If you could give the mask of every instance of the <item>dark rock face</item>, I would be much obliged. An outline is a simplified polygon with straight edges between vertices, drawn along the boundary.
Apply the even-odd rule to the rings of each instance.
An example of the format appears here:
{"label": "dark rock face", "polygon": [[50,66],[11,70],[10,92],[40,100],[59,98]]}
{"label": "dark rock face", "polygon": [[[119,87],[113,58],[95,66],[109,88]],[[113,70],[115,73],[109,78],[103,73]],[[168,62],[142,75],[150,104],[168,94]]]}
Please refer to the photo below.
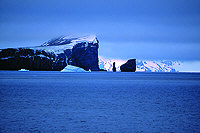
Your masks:
{"label": "dark rock face", "polygon": [[[71,38],[67,39],[63,38],[58,41],[60,39],[55,39],[48,42],[42,45],[43,46],[28,48],[15,48],[1,49],[0,52],[0,70],[17,70],[24,69],[33,70],[54,71],[59,71],[65,68],[68,64],[80,67],[86,70],[99,71],[98,60],[98,49],[99,45],[97,40],[95,36],[95,41],[91,41],[91,37],[89,41],[88,42],[87,37],[84,41],[79,38]],[[78,42],[75,40],[73,39],[79,39]]]}
{"label": "dark rock face", "polygon": [[136,59],[131,59],[129,60],[124,64],[120,66],[121,73],[122,72],[135,72],[136,70]]}
{"label": "dark rock face", "polygon": [[116,69],[115,62],[113,62],[113,72],[116,72]]}
{"label": "dark rock face", "polygon": [[0,69],[3,70],[18,70],[22,69],[35,70],[43,70],[47,71],[54,70],[61,70],[65,66],[67,65],[65,61],[66,59],[66,57],[59,57],[57,56],[53,53],[46,52],[43,50],[35,50],[27,48],[22,48],[14,49],[8,48],[10,49],[3,49],[0,53]]}
{"label": "dark rock face", "polygon": [[99,71],[98,60],[98,45],[97,43],[93,44],[94,43],[88,43],[87,45],[89,46],[86,48],[83,46],[86,45],[86,43],[84,42],[82,43],[78,43],[77,46],[76,44],[72,50],[72,55],[71,59],[72,63],[69,63],[69,64],[80,67],[86,70],[87,72],[90,68],[90,70],[95,71]]}

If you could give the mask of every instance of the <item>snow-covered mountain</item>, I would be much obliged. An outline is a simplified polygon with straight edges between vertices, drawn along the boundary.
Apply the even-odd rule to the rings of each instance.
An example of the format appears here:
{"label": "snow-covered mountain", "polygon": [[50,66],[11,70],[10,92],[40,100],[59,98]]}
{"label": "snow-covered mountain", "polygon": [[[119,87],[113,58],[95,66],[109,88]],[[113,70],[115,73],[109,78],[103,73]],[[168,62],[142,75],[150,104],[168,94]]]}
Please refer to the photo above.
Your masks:
{"label": "snow-covered mountain", "polygon": [[[176,72],[180,71],[177,69],[181,64],[180,62],[176,61],[169,61],[165,60],[161,61],[147,60],[136,60],[136,72]],[[126,60],[114,59],[108,59],[101,56],[99,56],[99,65],[100,69],[106,69],[108,71],[112,71],[113,63],[114,62],[116,62],[116,65],[117,71],[120,71],[120,66],[126,62]]]}
{"label": "snow-covered mountain", "polygon": [[138,60],[137,63],[137,67],[136,71],[149,72],[178,72],[179,70],[178,71],[177,66],[181,65],[180,64],[180,62],[176,61],[171,61],[163,60],[159,61],[149,60]]}

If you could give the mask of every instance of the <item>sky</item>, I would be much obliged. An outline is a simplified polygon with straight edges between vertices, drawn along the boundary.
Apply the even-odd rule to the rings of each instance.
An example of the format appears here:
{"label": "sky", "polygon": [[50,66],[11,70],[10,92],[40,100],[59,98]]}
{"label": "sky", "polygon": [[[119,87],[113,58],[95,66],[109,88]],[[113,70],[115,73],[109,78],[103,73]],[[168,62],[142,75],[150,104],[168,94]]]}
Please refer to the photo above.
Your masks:
{"label": "sky", "polygon": [[42,44],[50,39],[65,35],[85,35],[96,34],[98,39],[100,42],[99,55],[110,58],[127,59],[134,58],[138,59],[167,60],[194,61],[200,61],[200,0],[0,0],[0,48],[32,46],[37,46]]}

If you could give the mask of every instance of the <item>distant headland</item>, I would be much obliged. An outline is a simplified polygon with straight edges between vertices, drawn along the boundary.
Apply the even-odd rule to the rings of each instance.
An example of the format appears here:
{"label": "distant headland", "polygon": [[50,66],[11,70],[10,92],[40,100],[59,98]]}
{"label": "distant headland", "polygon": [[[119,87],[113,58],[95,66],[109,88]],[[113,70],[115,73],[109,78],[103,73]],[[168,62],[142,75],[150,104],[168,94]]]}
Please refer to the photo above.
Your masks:
{"label": "distant headland", "polygon": [[[0,52],[0,70],[21,70],[21,69],[41,71],[60,71],[62,70],[68,65],[79,67],[87,71],[91,70],[92,71],[106,71],[104,70],[99,68],[99,61],[98,54],[99,42],[96,36],[94,35],[91,35],[87,36],[67,36],[56,38],[44,43],[43,45],[34,47],[14,48],[1,49]],[[133,59],[122,65],[122,72],[135,72],[136,70],[136,59]],[[116,69],[113,70],[116,71]]]}

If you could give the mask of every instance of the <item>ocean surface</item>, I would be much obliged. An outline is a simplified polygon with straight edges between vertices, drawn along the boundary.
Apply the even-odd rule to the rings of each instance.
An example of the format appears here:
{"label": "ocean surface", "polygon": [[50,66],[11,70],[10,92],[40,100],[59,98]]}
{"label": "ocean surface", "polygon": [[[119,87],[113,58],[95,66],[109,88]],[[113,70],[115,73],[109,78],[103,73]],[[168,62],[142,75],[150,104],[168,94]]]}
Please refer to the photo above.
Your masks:
{"label": "ocean surface", "polygon": [[70,73],[34,71],[27,72],[9,71],[0,71],[0,133],[25,133],[30,132],[37,133],[41,132],[50,133],[58,132],[69,133],[81,133],[85,132],[98,133],[159,133],[196,133],[200,132],[200,73],[114,73],[110,72]]}

